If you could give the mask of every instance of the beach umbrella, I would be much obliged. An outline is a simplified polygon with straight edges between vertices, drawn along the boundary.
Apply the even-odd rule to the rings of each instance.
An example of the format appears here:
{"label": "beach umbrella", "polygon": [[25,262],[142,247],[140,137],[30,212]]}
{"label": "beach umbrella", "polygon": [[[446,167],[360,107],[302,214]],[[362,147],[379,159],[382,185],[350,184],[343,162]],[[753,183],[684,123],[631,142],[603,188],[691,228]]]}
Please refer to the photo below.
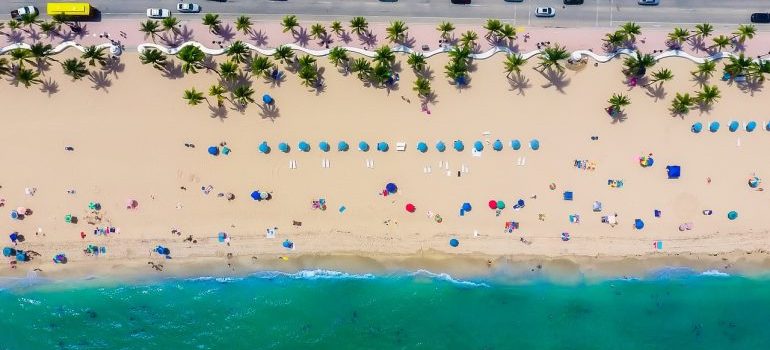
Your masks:
{"label": "beach umbrella", "polygon": [[454,142],[454,149],[459,152],[463,151],[464,149],[464,145],[462,141],[458,140],[457,140],[455,141]]}
{"label": "beach umbrella", "polygon": [[339,141],[337,149],[341,152],[345,152],[349,150],[349,145],[348,143],[344,141]]}
{"label": "beach umbrella", "polygon": [[27,254],[23,251],[20,250],[16,252],[16,260],[22,262],[27,261]]}
{"label": "beach umbrella", "polygon": [[489,208],[492,209],[496,209],[498,208],[496,200],[490,200],[488,203]]}
{"label": "beach umbrella", "polygon": [[4,247],[3,250],[3,256],[8,257],[15,255],[16,253],[15,249],[10,247]]}
{"label": "beach umbrella", "polygon": [[126,208],[129,209],[134,209],[138,207],[138,201],[137,201],[134,199],[128,199],[126,202]]}
{"label": "beach umbrella", "polygon": [[532,139],[529,144],[531,149],[533,150],[537,150],[541,147],[540,146],[539,140],[535,139]]}
{"label": "beach umbrella", "polygon": [[738,121],[732,120],[734,121],[731,121],[728,127],[728,128],[730,132],[734,132],[738,130],[739,126],[739,125]]}
{"label": "beach umbrella", "polygon": [[10,217],[13,219],[18,219],[19,215],[19,213],[15,210],[11,210],[10,213]]}
{"label": "beach umbrella", "polygon": [[258,201],[262,199],[260,193],[260,192],[255,190],[255,191],[252,192],[251,195],[250,195],[253,200],[257,200]]}
{"label": "beach umbrella", "polygon": [[755,176],[755,177],[750,178],[748,181],[749,186],[752,188],[757,188],[761,182],[761,181],[762,180]]}
{"label": "beach umbrella", "polygon": [[503,148],[503,143],[498,139],[499,140],[495,140],[493,144],[493,149],[496,151],[501,151]]}
{"label": "beach umbrella", "polygon": [[515,139],[511,141],[511,146],[513,149],[514,150],[519,150],[521,147],[521,142],[517,139]]}
{"label": "beach umbrella", "polygon": [[644,222],[640,219],[635,219],[634,223],[634,227],[638,230],[640,230],[644,228]]}
{"label": "beach umbrella", "polygon": [[727,215],[728,219],[730,220],[734,220],[738,217],[738,213],[735,211],[730,211]]}
{"label": "beach umbrella", "polygon": [[228,235],[224,232],[219,232],[218,235],[218,242],[222,243],[226,240],[227,236]]}
{"label": "beach umbrella", "polygon": [[483,151],[484,147],[483,143],[482,142],[477,140],[477,141],[474,142],[474,150],[478,152]]}
{"label": "beach umbrella", "polygon": [[13,241],[13,243],[17,242],[18,238],[18,233],[16,232],[14,232],[10,234],[9,237],[12,243]]}
{"label": "beach umbrella", "polygon": [[417,150],[422,153],[423,153],[427,152],[428,148],[427,144],[425,142],[420,141],[417,145]]}
{"label": "beach umbrella", "polygon": [[270,151],[271,150],[268,144],[266,144],[268,143],[263,141],[259,146],[259,152],[263,153],[264,154],[268,154]]}
{"label": "beach umbrella", "polygon": [[284,153],[288,153],[290,151],[290,147],[287,143],[283,142],[281,142],[278,146],[279,150]]}
{"label": "beach umbrella", "polygon": [[381,152],[386,152],[389,150],[389,146],[386,142],[382,141],[377,143],[377,150]]}
{"label": "beach umbrella", "polygon": [[504,209],[506,206],[505,202],[501,201],[503,200],[498,200],[496,204],[498,209]]}
{"label": "beach umbrella", "polygon": [[324,152],[329,152],[330,150],[330,145],[325,141],[321,141],[319,144],[319,149],[323,151]]}
{"label": "beach umbrella", "polygon": [[718,121],[714,121],[710,123],[709,127],[709,131],[713,133],[718,131],[720,127],[720,123]]}
{"label": "beach umbrella", "polygon": [[286,240],[282,242],[282,246],[287,249],[292,249],[294,246],[293,242],[287,239]]}
{"label": "beach umbrella", "polygon": [[770,121],[768,122],[767,123],[765,127],[766,131],[770,131]]}
{"label": "beach umbrella", "polygon": [[397,188],[396,184],[392,183],[388,183],[385,188],[387,192],[392,194],[397,192]]}
{"label": "beach umbrella", "polygon": [[369,149],[369,144],[364,141],[360,141],[358,147],[360,151],[367,152]]}
{"label": "beach umbrella", "polygon": [[407,203],[405,207],[406,211],[408,211],[410,213],[414,213],[416,209],[416,207],[411,203]]}
{"label": "beach umbrella", "polygon": [[757,125],[758,124],[754,121],[749,121],[746,126],[746,128],[745,128],[747,132],[753,132],[755,129]]}
{"label": "beach umbrella", "polygon": [[691,130],[694,133],[699,133],[701,132],[703,128],[703,124],[701,122],[697,122],[692,125]]}
{"label": "beach umbrella", "polygon": [[472,207],[470,203],[466,202],[467,203],[463,203],[462,208],[463,211],[468,212],[472,210]]}
{"label": "beach umbrella", "polygon": [[219,155],[219,148],[216,146],[212,146],[208,147],[208,153],[213,156],[215,156]]}
{"label": "beach umbrella", "polygon": [[443,141],[438,141],[435,147],[440,152],[444,152],[446,150],[446,146],[444,142]]}
{"label": "beach umbrella", "polygon": [[310,145],[305,141],[300,141],[298,144],[298,149],[303,152],[307,152],[310,151]]}
{"label": "beach umbrella", "polygon": [[449,244],[451,247],[455,247],[459,246],[459,240],[458,240],[454,238],[452,239],[450,239]]}
{"label": "beach umbrella", "polygon": [[267,104],[271,104],[275,101],[274,100],[270,95],[266,94],[264,94],[262,98],[263,102],[263,103]]}

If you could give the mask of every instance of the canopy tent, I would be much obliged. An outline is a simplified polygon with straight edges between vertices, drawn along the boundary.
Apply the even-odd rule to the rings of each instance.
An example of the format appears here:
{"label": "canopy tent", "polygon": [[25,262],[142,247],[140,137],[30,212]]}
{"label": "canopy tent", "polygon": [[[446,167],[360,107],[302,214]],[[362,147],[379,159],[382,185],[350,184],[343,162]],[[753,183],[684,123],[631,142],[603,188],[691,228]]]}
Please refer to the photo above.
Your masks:
{"label": "canopy tent", "polygon": [[668,179],[678,179],[681,175],[681,167],[677,165],[670,165],[666,167]]}
{"label": "canopy tent", "polygon": [[754,121],[749,121],[746,125],[745,130],[748,132],[752,132],[756,129],[757,125],[758,124]]}
{"label": "canopy tent", "polygon": [[709,131],[713,133],[718,131],[720,127],[720,123],[718,121],[714,121],[710,123],[709,127]]}
{"label": "canopy tent", "polygon": [[398,189],[395,183],[388,183],[385,188],[387,192],[392,194],[397,192]]}
{"label": "canopy tent", "polygon": [[364,141],[360,141],[358,146],[359,150],[365,152],[369,151],[369,144]]}
{"label": "canopy tent", "polygon": [[517,139],[515,139],[511,141],[511,146],[513,150],[519,150],[521,147],[521,142]]}
{"label": "canopy tent", "polygon": [[442,141],[438,141],[436,144],[435,148],[440,152],[444,152],[446,150],[446,146],[444,142]]}
{"label": "canopy tent", "polygon": [[290,151],[290,147],[287,143],[283,142],[281,142],[278,146],[279,150],[284,153],[288,153]]}
{"label": "canopy tent", "polygon": [[694,133],[699,133],[701,132],[703,128],[703,124],[701,122],[697,122],[692,125],[691,130]]}
{"label": "canopy tent", "polygon": [[269,154],[271,149],[267,143],[263,141],[259,146],[259,152],[265,154]]}
{"label": "canopy tent", "polygon": [[422,153],[423,153],[427,152],[428,148],[427,144],[425,142],[421,141],[417,143],[417,150]]}
{"label": "canopy tent", "polygon": [[449,245],[452,247],[458,247],[459,245],[459,240],[454,238],[452,238],[451,240],[450,238]]}
{"label": "canopy tent", "polygon": [[389,150],[389,146],[386,142],[382,141],[379,141],[377,145],[377,150],[381,152],[386,152]]}
{"label": "canopy tent", "polygon": [[537,150],[540,148],[540,144],[539,140],[536,139],[532,139],[529,144],[531,149],[533,150]]}
{"label": "canopy tent", "polygon": [[477,140],[477,141],[474,142],[473,149],[478,152],[483,151],[484,147],[483,143],[482,142]]}
{"label": "canopy tent", "polygon": [[305,141],[300,141],[298,144],[298,149],[303,152],[309,152],[310,150],[310,144]]}
{"label": "canopy tent", "polygon": [[503,143],[498,139],[494,141],[493,146],[493,150],[497,151],[501,151],[503,148]]}
{"label": "canopy tent", "polygon": [[218,156],[220,152],[220,151],[218,146],[211,146],[207,148],[208,154],[209,154],[213,156]]}
{"label": "canopy tent", "polygon": [[456,140],[453,145],[454,149],[459,152],[463,151],[464,149],[464,145],[462,141],[458,140]]}
{"label": "canopy tent", "polygon": [[325,141],[321,141],[319,144],[319,149],[324,152],[328,152],[330,151],[330,147],[329,143]]}
{"label": "canopy tent", "polygon": [[731,121],[728,127],[728,128],[730,132],[734,132],[737,131],[740,125],[738,121],[732,120],[734,121]]}
{"label": "canopy tent", "polygon": [[349,144],[345,141],[339,141],[337,148],[337,150],[341,152],[345,152],[349,150]]}

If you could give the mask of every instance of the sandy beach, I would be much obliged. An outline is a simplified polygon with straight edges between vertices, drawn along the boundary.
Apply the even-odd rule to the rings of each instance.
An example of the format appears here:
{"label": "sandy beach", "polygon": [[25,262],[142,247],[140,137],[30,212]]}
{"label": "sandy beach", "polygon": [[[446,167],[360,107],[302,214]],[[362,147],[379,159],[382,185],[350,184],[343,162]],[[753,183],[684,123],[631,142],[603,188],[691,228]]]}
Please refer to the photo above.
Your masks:
{"label": "sandy beach", "polygon": [[[213,273],[242,273],[259,268],[298,269],[320,265],[355,270],[363,266],[383,269],[432,267],[476,273],[489,270],[487,263],[523,262],[526,270],[544,260],[547,267],[629,274],[653,267],[676,265],[749,271],[766,269],[770,260],[767,216],[768,193],[748,187],[748,178],[770,174],[767,152],[770,146],[764,88],[748,91],[713,77],[723,96],[711,111],[694,110],[684,117],[672,116],[668,108],[674,94],[699,90],[690,73],[696,65],[686,59],[666,58],[654,67],[671,69],[675,78],[656,91],[625,85],[620,59],[565,72],[564,78],[550,80],[535,69],[535,58],[522,69],[522,79],[509,80],[503,70],[503,54],[474,62],[469,86],[461,90],[448,83],[442,72],[448,58],[443,55],[428,59],[436,97],[425,114],[411,85],[416,78],[400,53],[400,83],[392,89],[375,88],[339,71],[324,58],[317,59],[326,85],[322,91],[306,88],[292,72],[280,85],[254,78],[255,98],[270,93],[278,110],[267,114],[253,103],[242,112],[228,105],[222,112],[213,101],[190,107],[181,98],[184,89],[207,90],[219,77],[213,72],[168,77],[139,62],[137,52],[123,53],[118,68],[97,81],[72,81],[55,64],[43,77],[48,92],[0,83],[4,106],[0,154],[5,170],[0,175],[0,196],[6,200],[0,225],[5,233],[18,232],[26,238],[16,248],[40,253],[30,262],[0,268],[2,276],[23,276],[34,269],[49,277],[151,272],[148,261],[165,265],[166,273],[193,274],[208,265]],[[631,99],[624,121],[614,122],[603,110],[610,95],[623,92]],[[717,120],[723,125],[719,132],[691,133],[691,124]],[[356,145],[364,139],[373,147],[382,140],[390,144],[389,152],[358,152]],[[753,132],[726,130],[730,121],[756,121],[760,126]],[[101,224],[88,224],[89,202],[100,203]],[[206,148],[225,142],[232,151],[229,155],[209,156]],[[12,220],[7,213],[20,206],[32,210],[23,220]],[[682,166],[681,179],[666,179],[666,165]],[[89,244],[106,247],[106,253],[96,257],[82,253]],[[503,200],[508,206],[497,216],[487,205],[489,200]],[[249,195],[254,190],[271,192],[272,200],[255,202]],[[158,244],[170,248],[172,260],[151,252]],[[641,168],[638,157],[652,154],[655,160],[653,167]],[[94,236],[94,227],[114,226],[119,232]],[[576,169],[574,160],[591,160],[596,170]],[[398,184],[398,193],[382,197],[382,189],[390,182]],[[602,216],[618,213],[617,226],[601,223]],[[477,139],[486,146],[479,156],[472,155],[471,147]],[[463,140],[467,149],[459,153],[450,148],[453,140]],[[69,263],[54,265],[50,258],[64,252]],[[310,207],[320,197],[328,203],[325,211]],[[350,152],[336,151],[339,140],[350,142]],[[317,148],[320,141],[328,141],[333,149],[326,154]],[[309,152],[299,152],[297,143],[304,140],[312,146]],[[510,220],[520,224],[511,234],[503,229]],[[280,141],[292,146],[289,154],[277,151]],[[273,148],[268,155],[257,151],[263,141]],[[433,145],[442,140],[450,147],[442,154]],[[609,179],[623,180],[623,188],[608,187]],[[426,154],[415,150],[421,140],[430,146]],[[498,138],[506,146],[498,153],[491,148]],[[218,232],[227,232],[229,244],[218,242]],[[460,216],[461,205],[468,202],[474,209]],[[539,151],[527,147],[532,138],[540,141]],[[523,142],[520,151],[510,148],[514,138]],[[603,212],[591,211],[594,201],[602,202]],[[521,198],[527,204],[517,211],[511,207]],[[635,218],[644,220],[644,229],[634,229]],[[126,200],[137,200],[136,209],[126,209]],[[562,200],[565,190],[574,193],[573,201]],[[234,193],[234,200],[217,197],[217,193]],[[78,217],[78,223],[64,222],[67,214]],[[287,239],[295,244],[291,251],[281,245]],[[406,151],[396,151],[397,142],[406,142]],[[692,223],[692,230],[679,231],[682,223]],[[276,228],[275,238],[266,238],[267,229]],[[428,212],[441,215],[441,224],[428,216]],[[736,220],[727,220],[729,211],[740,213]],[[413,214],[404,209],[409,202],[417,208]],[[71,49],[56,59],[76,56]],[[25,195],[25,188],[36,188],[34,195]],[[458,248],[447,244],[453,238],[459,240]],[[768,48],[753,44],[756,54]],[[212,191],[205,195],[200,188],[211,185]],[[569,221],[577,213],[580,223]],[[652,244],[662,240],[662,250]],[[196,243],[184,241],[191,234]]]}

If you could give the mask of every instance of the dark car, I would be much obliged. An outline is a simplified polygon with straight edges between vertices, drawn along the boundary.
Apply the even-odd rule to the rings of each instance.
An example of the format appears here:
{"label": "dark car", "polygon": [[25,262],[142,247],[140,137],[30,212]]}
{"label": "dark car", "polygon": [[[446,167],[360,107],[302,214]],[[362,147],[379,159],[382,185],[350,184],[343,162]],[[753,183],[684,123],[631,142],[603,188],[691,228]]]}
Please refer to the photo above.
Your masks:
{"label": "dark car", "polygon": [[753,13],[750,18],[752,23],[770,23],[770,13]]}
{"label": "dark car", "polygon": [[584,0],[564,0],[564,4],[567,5],[582,5],[584,2]]}
{"label": "dark car", "polygon": [[470,4],[471,2],[471,0],[450,0],[452,4]]}

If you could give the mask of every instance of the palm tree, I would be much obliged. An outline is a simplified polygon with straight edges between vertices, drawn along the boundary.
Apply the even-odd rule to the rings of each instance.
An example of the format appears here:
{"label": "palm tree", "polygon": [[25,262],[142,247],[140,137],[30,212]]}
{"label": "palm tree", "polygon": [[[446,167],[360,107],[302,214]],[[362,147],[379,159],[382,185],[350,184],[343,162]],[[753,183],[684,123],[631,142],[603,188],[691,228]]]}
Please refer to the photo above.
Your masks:
{"label": "palm tree", "polygon": [[606,46],[614,51],[626,41],[625,35],[620,31],[610,33],[606,33],[604,39],[602,39],[605,43]]}
{"label": "palm tree", "polygon": [[631,56],[624,59],[623,65],[625,66],[624,73],[628,76],[645,76],[647,68],[653,67],[656,63],[656,62],[653,56],[649,54],[643,54],[637,50],[635,56]]}
{"label": "palm tree", "polygon": [[526,59],[520,54],[516,53],[517,54],[510,54],[506,56],[506,60],[504,62],[505,70],[508,78],[514,72],[519,73],[522,66],[526,63]]}
{"label": "palm tree", "polygon": [[226,61],[219,64],[219,68],[218,72],[219,76],[225,81],[230,82],[237,80],[239,69],[237,63],[232,61]]}
{"label": "palm tree", "polygon": [[293,56],[294,58],[294,53],[292,49],[290,47],[283,45],[281,45],[275,49],[275,51],[273,55],[274,59],[279,61],[283,64],[287,63]]}
{"label": "palm tree", "polygon": [[32,59],[32,54],[30,50],[25,48],[17,48],[10,51],[10,56],[13,61],[17,62],[16,67],[21,68],[25,62],[31,64],[33,63]]}
{"label": "palm tree", "polygon": [[70,58],[64,60],[61,64],[64,74],[71,76],[74,80],[78,80],[88,75],[89,75],[89,71],[86,67],[86,63],[83,61],[76,58]]}
{"label": "palm tree", "polygon": [[170,17],[164,18],[161,20],[161,24],[163,28],[163,30],[167,32],[171,31],[175,34],[179,34],[179,29],[178,27],[180,23],[179,19],[173,16],[168,16]]}
{"label": "palm tree", "polygon": [[58,62],[53,56],[53,48],[51,44],[44,44],[40,42],[37,42],[30,45],[29,51],[32,57],[33,57],[39,62],[37,63],[46,62],[46,64],[48,59]]}
{"label": "palm tree", "polygon": [[298,77],[302,80],[302,84],[309,87],[315,85],[317,81],[318,73],[316,68],[312,65],[302,65],[298,72]]}
{"label": "palm tree", "polygon": [[352,63],[350,68],[351,72],[356,72],[359,79],[363,80],[367,78],[371,74],[372,68],[370,62],[364,58],[356,58]]}
{"label": "palm tree", "polygon": [[250,56],[251,52],[249,48],[241,41],[237,40],[230,45],[225,51],[226,55],[235,63],[242,63],[247,61]]}
{"label": "palm tree", "polygon": [[729,62],[725,63],[724,70],[729,73],[733,78],[740,75],[746,75],[753,61],[742,53],[738,57],[732,56],[728,56]]}
{"label": "palm tree", "polygon": [[[54,35],[58,34],[59,27],[56,23],[48,21],[44,21],[39,24],[39,26],[40,30],[50,36],[53,34]],[[0,26],[1,29],[3,27],[1,26]]]}
{"label": "palm tree", "polygon": [[196,74],[198,69],[203,68],[202,63],[205,57],[205,53],[201,49],[196,46],[192,45],[188,45],[180,49],[176,56],[183,62],[182,69],[185,74],[191,73]]}
{"label": "palm tree", "polygon": [[274,66],[273,62],[271,62],[269,57],[265,56],[257,56],[252,60],[250,69],[251,73],[256,76],[260,75],[264,75],[266,78],[270,76],[270,71]]}
{"label": "palm tree", "polygon": [[384,64],[393,64],[395,61],[395,55],[391,49],[387,46],[382,46],[375,50],[375,56],[373,59],[374,62],[378,62]]}
{"label": "palm tree", "polygon": [[672,80],[674,76],[671,70],[666,68],[663,68],[651,74],[652,78],[648,83],[644,85],[646,87],[656,83],[660,83],[661,87],[664,82]]}
{"label": "palm tree", "polygon": [[416,72],[422,71],[425,68],[426,64],[426,60],[425,56],[421,53],[417,52],[414,52],[409,55],[407,62],[412,69]]}
{"label": "palm tree", "polygon": [[36,13],[29,13],[23,15],[19,18],[21,24],[27,26],[28,28],[27,33],[31,32],[33,26],[37,25],[42,21],[38,19],[38,14]]}
{"label": "palm tree", "polygon": [[341,64],[346,65],[349,60],[346,49],[341,47],[333,47],[330,51],[328,56],[333,65],[337,67]]}
{"label": "palm tree", "polygon": [[152,39],[155,43],[155,38],[157,34],[161,31],[160,26],[158,22],[154,20],[148,20],[140,23],[140,28],[139,30],[145,34],[145,40],[149,35]]}
{"label": "palm tree", "polygon": [[340,21],[333,21],[330,26],[331,31],[336,34],[339,35],[344,32],[343,26],[342,25]]}
{"label": "palm tree", "polygon": [[470,48],[466,46],[459,47],[455,46],[448,52],[448,56],[454,61],[461,61],[464,63],[469,63],[471,53],[472,53]]}
{"label": "palm tree", "polygon": [[295,28],[299,26],[298,18],[294,15],[286,15],[282,20],[281,24],[283,28],[283,32],[291,31],[293,35],[295,32],[296,34]]}
{"label": "palm tree", "polygon": [[696,103],[695,99],[693,99],[689,93],[681,94],[677,92],[675,97],[672,101],[671,107],[671,111],[675,114],[687,114],[692,106]]}
{"label": "palm tree", "polygon": [[252,23],[250,17],[241,15],[235,21],[235,26],[236,30],[241,31],[244,35],[248,34],[251,30],[252,26]]}
{"label": "palm tree", "polygon": [[445,74],[447,78],[451,80],[456,81],[461,78],[466,76],[468,72],[468,66],[466,61],[460,60],[451,60],[445,67]]}
{"label": "palm tree", "polygon": [[350,27],[352,32],[357,34],[360,35],[367,32],[368,30],[368,23],[367,21],[364,17],[358,16],[357,17],[353,17],[350,22]]}
{"label": "palm tree", "polygon": [[414,82],[413,90],[421,97],[426,97],[430,95],[431,94],[431,90],[430,81],[426,78],[422,77],[418,77]]}
{"label": "palm tree", "polygon": [[721,51],[730,44],[731,39],[723,35],[720,35],[712,39],[714,43],[714,45],[710,46],[709,49],[717,48]]}
{"label": "palm tree", "polygon": [[198,91],[193,87],[193,88],[184,91],[183,98],[183,99],[187,101],[188,105],[192,105],[192,106],[200,104],[205,98],[204,99],[203,93]]}
{"label": "palm tree", "polygon": [[310,55],[306,54],[300,57],[299,57],[297,61],[298,65],[300,68],[305,67],[315,67],[316,59],[316,58]]}
{"label": "palm tree", "polygon": [[757,77],[761,81],[765,81],[765,76],[763,75],[770,73],[770,61],[762,60],[757,62],[753,61],[748,68],[750,76]]}
{"label": "palm tree", "polygon": [[159,70],[165,69],[167,56],[161,51],[157,49],[151,48],[142,51],[139,58],[142,64],[152,64],[153,67]]}
{"label": "palm tree", "polygon": [[569,54],[564,46],[560,46],[557,44],[545,47],[541,52],[540,58],[541,62],[538,66],[544,71],[546,69],[555,68],[559,71],[563,73],[564,69],[560,62],[568,58]]}
{"label": "palm tree", "polygon": [[224,94],[226,93],[226,89],[221,85],[217,84],[218,85],[213,85],[209,87],[208,95],[212,97],[215,97],[217,101],[218,107],[222,107],[224,104],[224,98],[225,100]]}
{"label": "palm tree", "polygon": [[709,36],[713,33],[714,29],[713,25],[712,25],[708,23],[704,23],[700,24],[697,24],[693,33],[690,37],[697,36],[701,38],[702,39],[704,39]]}
{"label": "palm tree", "polygon": [[626,22],[621,26],[619,31],[623,34],[628,41],[635,42],[636,36],[641,34],[641,27],[637,24],[633,22]]}
{"label": "palm tree", "polygon": [[704,85],[701,91],[697,92],[697,96],[696,98],[698,102],[703,105],[710,106],[717,102],[721,97],[720,91],[717,86],[711,85]]}
{"label": "palm tree", "polygon": [[88,60],[88,64],[94,66],[97,61],[102,67],[106,64],[107,59],[105,53],[107,47],[96,47],[94,44],[85,48],[81,58]]}
{"label": "palm tree", "polygon": [[505,39],[511,41],[516,39],[516,29],[512,25],[505,23],[499,32],[499,39]]}
{"label": "palm tree", "polygon": [[384,84],[386,81],[392,77],[392,72],[389,65],[385,64],[381,62],[377,62],[373,68],[370,73],[370,77],[374,80],[375,84],[380,85]]}
{"label": "palm tree", "polygon": [[0,75],[9,75],[11,71],[11,69],[9,66],[9,60],[4,57],[0,57]]}
{"label": "palm tree", "polygon": [[445,21],[440,23],[437,27],[437,29],[441,34],[440,33],[441,38],[446,39],[444,40],[449,39],[450,33],[451,33],[455,30],[455,26],[451,23]]}
{"label": "palm tree", "polygon": [[320,23],[316,23],[310,26],[310,35],[315,38],[318,39],[324,39],[327,34],[326,28],[321,24]]}
{"label": "palm tree", "polygon": [[31,69],[20,67],[16,73],[16,80],[27,88],[34,84],[38,84],[42,81],[39,79],[40,73]]}
{"label": "palm tree", "polygon": [[622,108],[627,106],[631,104],[631,102],[627,95],[619,94],[614,93],[608,101],[609,105],[610,105],[609,109],[614,113],[618,113],[622,112]]}
{"label": "palm tree", "polygon": [[203,25],[208,27],[210,32],[214,34],[217,34],[220,28],[221,22],[221,21],[218,14],[206,13],[202,19],[202,23]]}
{"label": "palm tree", "polygon": [[483,27],[487,32],[484,37],[488,39],[488,40],[494,37],[497,39],[499,32],[502,29],[503,25],[501,21],[497,19],[487,19],[486,23]]}
{"label": "palm tree", "polygon": [[689,30],[677,27],[671,32],[667,36],[669,44],[676,47],[680,47],[683,42],[689,37]]}
{"label": "palm tree", "polygon": [[752,39],[756,33],[756,27],[750,24],[748,25],[741,24],[733,34],[734,35],[730,38],[734,41],[737,37],[740,43],[744,43],[746,39]]}
{"label": "palm tree", "polygon": [[474,47],[476,43],[476,40],[478,40],[478,35],[474,31],[468,30],[470,31],[467,31],[461,35],[460,42],[462,46],[469,47]]}
{"label": "palm tree", "polygon": [[240,103],[241,106],[245,107],[249,103],[253,103],[254,101],[253,97],[254,91],[250,86],[246,85],[240,85],[233,89],[232,94],[235,100]]}
{"label": "palm tree", "polygon": [[390,23],[390,25],[386,29],[387,36],[386,37],[390,42],[397,43],[403,42],[407,38],[408,25],[407,27],[404,21],[397,20]]}
{"label": "palm tree", "polygon": [[8,25],[10,30],[14,31],[20,28],[21,26],[21,22],[11,19],[13,20],[8,21]]}
{"label": "palm tree", "polygon": [[690,73],[695,76],[702,78],[708,78],[712,77],[716,69],[716,61],[709,60],[702,63],[698,64],[696,70]]}

